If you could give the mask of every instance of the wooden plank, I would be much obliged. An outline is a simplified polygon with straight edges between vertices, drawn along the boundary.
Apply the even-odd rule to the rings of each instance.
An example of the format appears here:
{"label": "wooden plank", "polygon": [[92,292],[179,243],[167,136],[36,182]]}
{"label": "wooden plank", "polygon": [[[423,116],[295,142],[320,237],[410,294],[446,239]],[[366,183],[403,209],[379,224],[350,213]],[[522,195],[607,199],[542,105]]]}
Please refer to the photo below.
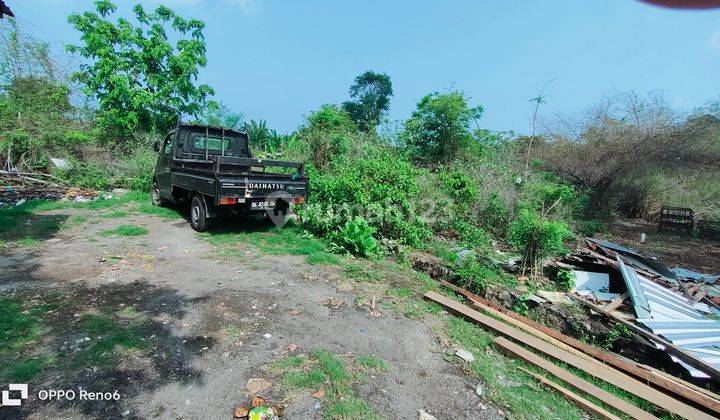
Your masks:
{"label": "wooden plank", "polygon": [[651,419],[656,419],[656,417],[622,399],[567,371],[547,360],[502,337],[497,337],[493,342],[494,346],[501,352],[511,357],[521,359],[546,371],[565,382],[571,385],[586,395],[590,395],[604,402],[608,405],[636,419],[644,420]]}
{"label": "wooden plank", "polygon": [[620,418],[599,406],[589,401],[573,392],[550,380],[543,376],[537,374],[521,367],[520,369],[535,378],[542,384],[554,390],[560,394],[566,399],[574,404],[592,416],[598,418],[608,420],[620,420]]}
{"label": "wooden plank", "polygon": [[516,319],[489,305],[484,302],[485,300],[474,294],[451,283],[443,282],[442,284],[465,296],[475,307],[523,330],[556,346],[586,359],[594,361],[592,357],[539,330],[528,324]]}
{"label": "wooden plank", "polygon": [[549,356],[582,370],[591,375],[648,401],[670,412],[689,419],[712,419],[713,417],[640,382],[629,376],[608,366],[600,366],[566,351],[506,324],[472,309],[456,301],[434,292],[426,292],[425,297],[441,304],[446,307],[479,323],[496,333],[506,336],[531,347]]}
{"label": "wooden plank", "polygon": [[622,294],[614,299],[609,303],[603,307],[604,310],[610,312],[616,309],[627,299],[629,295],[627,291]]}
{"label": "wooden plank", "polygon": [[472,301],[482,303],[511,318],[533,327],[537,330],[597,359],[645,381],[670,393],[686,399],[714,412],[720,415],[720,405],[719,396],[709,391],[648,366],[636,362],[616,354],[599,349],[561,333],[544,325],[491,302],[464,289],[445,281],[441,281],[442,285],[448,287]]}
{"label": "wooden plank", "polygon": [[634,324],[605,311],[600,307],[573,295],[568,295],[573,299],[582,304],[598,312],[610,317],[617,322],[625,326],[629,329],[647,339],[663,345],[666,352],[678,358],[684,362],[704,372],[716,380],[720,380],[720,371],[710,365],[686,352],[686,351],[670,342],[650,332],[645,330]]}

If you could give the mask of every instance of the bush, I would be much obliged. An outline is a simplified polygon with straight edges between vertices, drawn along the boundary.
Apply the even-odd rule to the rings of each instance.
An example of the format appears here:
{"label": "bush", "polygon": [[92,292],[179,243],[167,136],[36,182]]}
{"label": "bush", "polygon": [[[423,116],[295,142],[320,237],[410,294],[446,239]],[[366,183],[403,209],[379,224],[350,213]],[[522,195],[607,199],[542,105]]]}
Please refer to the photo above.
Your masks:
{"label": "bush", "polygon": [[411,205],[418,193],[417,174],[411,163],[392,151],[381,147],[367,150],[359,156],[343,156],[336,158],[325,172],[310,171],[310,196],[314,201],[299,211],[303,225],[309,230],[319,235],[334,235],[359,216],[372,228],[372,233],[376,239],[386,238],[417,246],[431,233],[426,224],[415,212]]}
{"label": "bush", "polygon": [[299,143],[294,145],[302,147],[305,156],[317,170],[324,171],[333,159],[348,151],[350,144],[350,135],[357,132],[355,125],[348,113],[337,106],[325,104],[319,109],[311,113],[307,118],[307,124],[298,131]]}
{"label": "bush", "polygon": [[507,231],[511,215],[506,203],[499,197],[497,193],[492,193],[485,202],[484,206],[480,213],[480,223],[482,227],[486,229],[494,235],[498,237],[504,237]]}
{"label": "bush", "polygon": [[368,155],[356,158],[344,156],[333,161],[329,171],[325,173],[311,173],[310,195],[316,200],[336,204],[346,204],[366,206],[372,203],[379,203],[404,204],[418,193],[416,178],[417,174],[411,163],[390,150],[368,150]]}
{"label": "bush", "polygon": [[530,268],[534,274],[539,274],[538,266],[544,258],[565,252],[564,240],[571,237],[572,233],[567,224],[560,220],[552,221],[534,211],[528,209],[524,209],[519,212],[518,218],[510,223],[509,234],[509,242],[516,250],[524,255],[525,268]]}
{"label": "bush", "polygon": [[474,258],[468,258],[456,271],[460,279],[461,284],[470,290],[476,293],[482,293],[487,286],[493,284],[501,284],[507,286],[513,285],[513,281],[509,277],[501,268],[481,262]]}
{"label": "bush", "polygon": [[455,203],[464,208],[469,208],[479,199],[478,189],[477,185],[471,177],[467,174],[458,170],[454,170],[450,171],[439,171],[439,178],[443,183],[449,195],[454,199]]}
{"label": "bush", "polygon": [[[107,153],[96,153],[84,161],[75,159],[70,159],[71,166],[67,169],[57,171],[57,175],[72,185],[90,189],[105,190],[116,188],[123,188],[148,192],[151,188],[152,177],[157,155],[147,145],[137,145],[128,153],[121,150],[108,151]],[[120,156],[119,160],[116,156]]]}
{"label": "bush", "polygon": [[357,216],[345,222],[345,224],[336,231],[331,232],[329,238],[333,243],[354,255],[365,257],[375,255],[380,253],[380,247],[377,241],[373,236],[375,229],[369,225],[366,219]]}

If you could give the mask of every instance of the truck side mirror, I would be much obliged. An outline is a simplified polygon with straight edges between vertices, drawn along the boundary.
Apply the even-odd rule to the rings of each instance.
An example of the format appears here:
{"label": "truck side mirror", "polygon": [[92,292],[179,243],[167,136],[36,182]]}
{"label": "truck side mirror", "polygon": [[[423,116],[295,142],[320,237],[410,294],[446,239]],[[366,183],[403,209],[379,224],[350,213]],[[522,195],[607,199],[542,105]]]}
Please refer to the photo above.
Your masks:
{"label": "truck side mirror", "polygon": [[159,141],[155,141],[153,147],[155,152],[159,152],[160,150],[160,145]]}

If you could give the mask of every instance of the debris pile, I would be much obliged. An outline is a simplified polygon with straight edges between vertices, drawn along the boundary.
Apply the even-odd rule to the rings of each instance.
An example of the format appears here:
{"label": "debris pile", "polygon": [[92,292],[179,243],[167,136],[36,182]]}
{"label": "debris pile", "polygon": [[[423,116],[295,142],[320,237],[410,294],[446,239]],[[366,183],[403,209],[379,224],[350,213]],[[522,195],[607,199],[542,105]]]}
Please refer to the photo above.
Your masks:
{"label": "debris pile", "polygon": [[603,312],[612,318],[621,319],[660,337],[678,349],[668,349],[666,344],[650,338],[651,344],[668,353],[674,361],[680,364],[693,376],[699,378],[720,378],[720,320],[714,319],[720,312],[717,303],[720,299],[720,289],[715,284],[720,275],[703,274],[681,267],[669,268],[654,259],[642,255],[636,251],[611,242],[587,238],[585,242],[587,246],[579,248],[578,252],[556,263],[563,267],[580,268],[574,270],[576,294],[580,296],[584,302],[599,305]]}
{"label": "debris pile", "polygon": [[[604,349],[592,346],[443,280],[440,283],[466,298],[473,308],[434,292],[425,293],[425,297],[497,334],[493,344],[499,352],[521,360],[546,374],[542,375],[528,371],[529,375],[595,417],[616,418],[621,414],[636,418],[655,418],[653,414],[578,376],[562,366],[568,365],[651,403],[658,409],[687,419],[716,418],[720,416],[720,396],[707,388],[717,389],[720,382],[720,312],[717,304],[720,291],[716,283],[720,275],[699,273],[682,267],[671,268],[634,250],[611,242],[588,238],[576,252],[552,263],[556,267],[572,271],[574,275],[573,293],[546,292],[538,291],[538,298],[557,306],[572,301],[580,303],[611,324],[623,326],[632,336],[632,340],[663,355],[664,365],[650,366]],[[684,372],[679,378],[665,371]],[[597,404],[588,400],[587,395],[603,403]]]}

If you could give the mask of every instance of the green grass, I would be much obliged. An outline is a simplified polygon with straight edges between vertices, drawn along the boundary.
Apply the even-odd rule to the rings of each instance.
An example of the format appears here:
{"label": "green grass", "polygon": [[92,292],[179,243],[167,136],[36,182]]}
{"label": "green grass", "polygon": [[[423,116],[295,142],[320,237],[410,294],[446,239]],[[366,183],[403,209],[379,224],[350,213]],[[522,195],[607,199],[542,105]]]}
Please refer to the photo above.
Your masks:
{"label": "green grass", "polygon": [[33,206],[33,211],[44,211],[70,209],[85,209],[90,210],[113,209],[128,203],[143,202],[150,202],[150,194],[138,191],[129,191],[121,196],[106,198],[99,197],[96,199],[85,202],[79,202],[68,200],[53,201],[35,200],[37,202]]}
{"label": "green grass", "polygon": [[0,206],[0,230],[0,240],[6,242],[20,246],[36,246],[41,242],[54,236],[59,230],[79,225],[87,221],[87,217],[80,215],[69,216],[65,214],[44,215],[39,213],[46,211],[74,209],[97,210],[114,209],[125,204],[138,202],[147,204],[151,198],[148,193],[130,191],[122,196],[106,199],[100,198],[86,202],[77,202],[69,200],[50,201],[46,200],[29,200],[20,205],[12,205]]}
{"label": "green grass", "polygon": [[0,367],[0,383],[4,381],[27,381],[40,372],[46,366],[46,359],[38,355],[32,353],[33,343],[39,339],[43,329],[42,316],[45,311],[50,310],[50,306],[27,309],[19,299],[12,297],[0,298],[0,359],[4,360]]}
{"label": "green grass", "polygon": [[306,372],[289,372],[284,375],[281,380],[281,385],[292,389],[309,389],[316,390],[323,386],[327,379],[325,374],[319,369],[313,369]]}
{"label": "green grass", "polygon": [[41,357],[35,357],[33,358],[21,359],[8,367],[4,376],[8,381],[15,382],[27,382],[45,369],[45,368],[50,362],[47,358]]}
{"label": "green grass", "polygon": [[108,213],[104,213],[100,214],[101,219],[102,218],[124,218],[128,216],[130,214],[126,211],[118,210],[114,210]]}
{"label": "green grass", "polygon": [[348,277],[355,280],[361,282],[365,282],[374,283],[381,282],[385,278],[380,270],[365,265],[357,264],[347,264],[344,269],[344,274]]}
{"label": "green grass", "polygon": [[115,323],[111,318],[105,315],[91,314],[81,314],[80,319],[79,330],[83,332],[95,335],[103,334],[115,328]]}
{"label": "green grass", "polygon": [[326,245],[318,239],[308,234],[299,227],[290,222],[281,228],[270,225],[268,221],[249,219],[243,221],[242,226],[235,226],[225,229],[202,233],[199,236],[218,248],[218,255],[223,256],[242,256],[249,245],[265,254],[274,255],[294,255],[305,256],[306,263],[314,265],[338,265],[342,263],[342,257],[326,251]]}
{"label": "green grass", "polygon": [[292,367],[300,367],[306,362],[306,358],[302,356],[290,356],[274,363],[273,362],[272,369],[279,370]]}
{"label": "green grass", "polygon": [[89,366],[110,367],[114,366],[122,354],[130,350],[148,348],[148,343],[143,339],[142,328],[142,324],[138,322],[132,323],[128,326],[121,326],[112,321],[108,323],[94,319],[89,324],[81,323],[81,329],[85,328],[90,329],[89,334],[101,331],[108,334],[98,337],[92,336],[86,347],[79,351],[72,360],[71,365],[75,368],[80,368]]}
{"label": "green grass", "polygon": [[[78,310],[74,295],[50,291],[40,294],[26,295],[22,293],[0,297],[0,361],[0,383],[15,382],[42,381],[58,375],[74,375],[77,370],[89,367],[114,368],[122,357],[129,352],[150,348],[150,343],[144,339],[147,317],[133,309],[124,308],[105,313],[82,313],[76,318],[72,316]],[[76,344],[74,340],[86,337],[90,339]],[[64,339],[68,342],[58,350]],[[57,319],[64,320],[58,325]]]}
{"label": "green grass", "polygon": [[[323,399],[323,417],[330,419],[340,419],[361,418],[365,419],[378,418],[367,403],[354,394],[352,385],[361,378],[359,374],[353,375],[341,359],[326,350],[319,349],[312,352],[310,357],[296,356],[291,356],[271,364],[271,370],[282,372],[280,383],[283,388],[290,390],[301,390],[316,391],[322,388],[325,392]],[[385,370],[387,367],[384,361],[370,356],[356,356],[354,360],[356,364],[362,368],[377,370]]]}
{"label": "green grass", "polygon": [[145,235],[149,233],[147,229],[141,226],[131,225],[121,225],[113,229],[105,230],[100,232],[100,236],[104,237],[113,236],[128,236],[133,237]]}
{"label": "green grass", "polygon": [[383,360],[379,358],[372,356],[367,356],[359,355],[354,358],[355,363],[365,368],[369,369],[373,369],[387,371],[388,367],[387,363]]}
{"label": "green grass", "polygon": [[499,405],[506,406],[519,418],[551,418],[578,419],[583,417],[583,412],[554,392],[550,392],[536,384],[533,378],[518,369],[521,366],[533,371],[537,370],[530,366],[492,351],[487,351],[495,336],[473,324],[456,317],[449,317],[446,327],[446,331],[450,340],[472,353],[476,359],[469,367],[472,373],[485,383],[487,398]]}
{"label": "green grass", "polygon": [[161,218],[167,220],[177,219],[182,218],[182,214],[179,210],[175,208],[162,207],[151,205],[153,204],[149,202],[145,201],[139,203],[136,208],[136,211],[143,214],[153,215]]}

